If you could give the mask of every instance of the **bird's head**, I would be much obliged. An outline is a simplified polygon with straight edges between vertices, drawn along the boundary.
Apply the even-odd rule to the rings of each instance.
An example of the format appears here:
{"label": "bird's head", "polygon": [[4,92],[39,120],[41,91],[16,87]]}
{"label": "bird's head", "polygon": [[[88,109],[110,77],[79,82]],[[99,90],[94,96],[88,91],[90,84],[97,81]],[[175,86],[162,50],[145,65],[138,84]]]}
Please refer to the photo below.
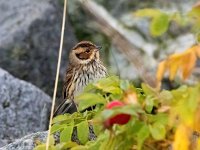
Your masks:
{"label": "bird's head", "polygon": [[99,61],[99,50],[102,48],[99,46],[97,46],[91,42],[87,41],[82,41],[80,42],[73,47],[69,57],[70,59],[70,63],[75,64],[73,65],[83,64],[87,64],[93,61]]}

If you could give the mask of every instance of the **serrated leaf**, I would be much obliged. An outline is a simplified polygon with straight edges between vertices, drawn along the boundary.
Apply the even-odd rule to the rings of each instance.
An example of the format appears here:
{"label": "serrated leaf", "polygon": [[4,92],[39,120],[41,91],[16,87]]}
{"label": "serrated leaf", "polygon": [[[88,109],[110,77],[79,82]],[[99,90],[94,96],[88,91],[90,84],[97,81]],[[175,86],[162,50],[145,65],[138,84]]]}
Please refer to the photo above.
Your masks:
{"label": "serrated leaf", "polygon": [[150,25],[150,33],[154,36],[159,36],[166,32],[168,28],[169,24],[169,16],[163,13],[161,14],[160,15],[153,18]]}
{"label": "serrated leaf", "polygon": [[165,138],[166,130],[164,125],[158,122],[154,123],[153,125],[149,125],[149,129],[153,138],[156,140],[161,140]]}
{"label": "serrated leaf", "polygon": [[78,106],[79,111],[85,110],[85,109],[95,105],[98,104],[106,104],[107,101],[106,100],[102,95],[91,93],[84,93],[76,97],[76,99],[79,103],[79,108]]}
{"label": "serrated leaf", "polygon": [[108,86],[118,86],[120,81],[119,78],[120,77],[115,76],[111,76],[106,78],[101,79],[93,85],[97,86],[96,87],[101,89]]}
{"label": "serrated leaf", "polygon": [[61,124],[63,125],[58,124],[54,124],[51,128],[51,134],[55,133],[56,132],[61,130],[66,127],[66,124]]}
{"label": "serrated leaf", "polygon": [[88,141],[89,129],[87,120],[85,121],[83,121],[77,125],[77,132],[78,138],[82,144],[84,144]]}
{"label": "serrated leaf", "polygon": [[107,78],[105,78],[100,80],[94,84],[96,88],[97,88],[105,92],[115,94],[121,94],[122,92],[119,86],[119,82],[120,82],[119,78],[115,76],[111,76]]}
{"label": "serrated leaf", "polygon": [[71,137],[73,132],[73,128],[75,127],[72,126],[68,126],[67,128],[66,126],[60,134],[60,142],[67,142],[71,141]]}
{"label": "serrated leaf", "polygon": [[59,115],[53,118],[52,123],[53,124],[65,121],[68,121],[69,122],[71,118],[71,114],[66,114],[62,115]]}
{"label": "serrated leaf", "polygon": [[108,86],[104,88],[102,88],[102,92],[103,91],[107,93],[116,94],[122,94],[122,90],[118,87],[112,86]]}

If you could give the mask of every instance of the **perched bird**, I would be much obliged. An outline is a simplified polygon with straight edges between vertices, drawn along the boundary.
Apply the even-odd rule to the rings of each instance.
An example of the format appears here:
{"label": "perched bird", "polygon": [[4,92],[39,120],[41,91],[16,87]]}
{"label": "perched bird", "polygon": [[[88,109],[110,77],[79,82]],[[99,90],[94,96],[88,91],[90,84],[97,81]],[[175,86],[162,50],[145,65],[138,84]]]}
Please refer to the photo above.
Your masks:
{"label": "perched bird", "polygon": [[90,83],[96,80],[106,76],[107,72],[105,68],[100,60],[99,51],[102,48],[98,46],[89,41],[82,41],[73,47],[69,55],[69,63],[68,67],[66,71],[66,75],[63,88],[63,100],[54,113],[54,116],[61,114],[68,113],[66,112],[72,113],[77,110],[76,109],[78,104],[77,103],[75,99],[75,96],[79,94],[88,83]]}

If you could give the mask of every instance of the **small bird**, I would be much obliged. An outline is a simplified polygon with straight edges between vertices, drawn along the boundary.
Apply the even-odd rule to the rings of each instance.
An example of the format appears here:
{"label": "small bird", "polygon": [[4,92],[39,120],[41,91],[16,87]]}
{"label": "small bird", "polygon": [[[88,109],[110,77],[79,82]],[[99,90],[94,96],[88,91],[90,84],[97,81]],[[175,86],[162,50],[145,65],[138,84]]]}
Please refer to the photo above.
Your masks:
{"label": "small bird", "polygon": [[63,88],[63,100],[56,110],[55,109],[54,116],[55,116],[66,113],[72,113],[76,111],[77,111],[77,106],[78,104],[74,98],[81,92],[82,92],[84,87],[90,83],[101,78],[106,77],[107,73],[107,71],[100,60],[99,51],[101,48],[100,46],[96,46],[96,45],[89,41],[81,41],[73,47],[69,55],[69,63],[68,67],[66,71],[66,75]]}

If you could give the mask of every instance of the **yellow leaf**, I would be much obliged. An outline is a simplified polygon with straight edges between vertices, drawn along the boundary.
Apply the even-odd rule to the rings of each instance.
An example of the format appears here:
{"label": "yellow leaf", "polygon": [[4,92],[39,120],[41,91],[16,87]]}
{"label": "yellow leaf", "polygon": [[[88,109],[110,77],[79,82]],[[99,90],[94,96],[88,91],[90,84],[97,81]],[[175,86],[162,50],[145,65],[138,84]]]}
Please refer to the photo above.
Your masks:
{"label": "yellow leaf", "polygon": [[163,77],[165,72],[169,69],[169,76],[170,80],[174,80],[175,76],[180,69],[181,69],[182,73],[183,80],[189,77],[193,70],[195,66],[197,58],[197,56],[200,57],[200,45],[196,45],[186,50],[182,53],[178,54],[173,54],[170,56],[165,60],[160,63],[158,67],[156,77],[159,84]]}
{"label": "yellow leaf", "polygon": [[173,150],[189,150],[190,140],[191,130],[189,128],[182,124],[183,125],[179,125],[175,133],[175,137],[173,145]]}
{"label": "yellow leaf", "polygon": [[197,145],[196,150],[199,150],[200,148],[200,138],[198,138],[197,143]]}
{"label": "yellow leaf", "polygon": [[198,132],[200,132],[200,104],[197,108],[196,112],[195,113],[194,121],[194,125],[193,129]]}
{"label": "yellow leaf", "polygon": [[164,73],[165,72],[167,68],[165,67],[167,67],[166,62],[167,61],[164,61],[160,62],[158,67],[156,77],[158,82],[159,82],[163,79]]}

